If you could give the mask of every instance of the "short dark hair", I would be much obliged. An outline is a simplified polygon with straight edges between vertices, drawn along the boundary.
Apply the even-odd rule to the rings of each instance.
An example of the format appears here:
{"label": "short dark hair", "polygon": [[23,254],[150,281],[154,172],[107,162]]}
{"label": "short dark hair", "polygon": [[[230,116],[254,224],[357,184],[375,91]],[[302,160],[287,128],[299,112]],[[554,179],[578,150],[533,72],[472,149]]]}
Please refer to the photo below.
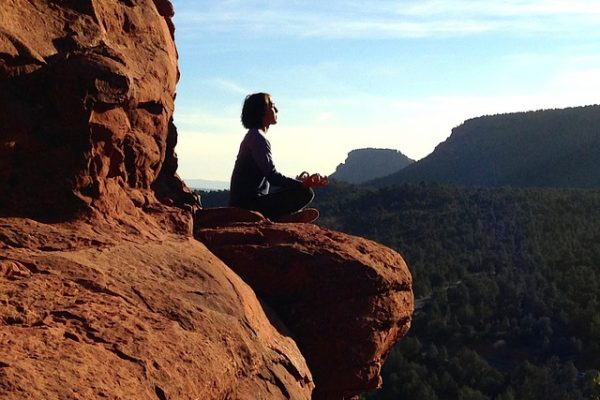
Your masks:
{"label": "short dark hair", "polygon": [[242,110],[241,119],[243,126],[248,129],[255,128],[262,128],[264,116],[265,116],[267,109],[271,102],[269,93],[259,92],[261,93],[256,93],[246,96]]}

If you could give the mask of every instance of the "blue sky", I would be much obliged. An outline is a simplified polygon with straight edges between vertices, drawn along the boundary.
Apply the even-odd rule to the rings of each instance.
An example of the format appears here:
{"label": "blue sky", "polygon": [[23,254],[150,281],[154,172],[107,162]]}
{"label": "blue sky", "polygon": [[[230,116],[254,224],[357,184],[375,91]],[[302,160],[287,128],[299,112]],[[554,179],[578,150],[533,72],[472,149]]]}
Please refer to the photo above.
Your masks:
{"label": "blue sky", "polygon": [[489,114],[597,104],[600,91],[600,2],[596,0],[511,0],[502,1],[458,0],[373,0],[271,1],[235,0],[172,0],[175,7],[176,42],[178,46],[181,76],[177,92],[175,119],[178,130],[179,175],[186,179],[228,180],[244,130],[238,119],[245,94],[260,91],[270,92],[279,109],[279,123],[268,131],[278,170],[293,177],[303,171],[330,174],[351,149],[367,147],[394,148],[414,159],[425,157],[466,119]]}

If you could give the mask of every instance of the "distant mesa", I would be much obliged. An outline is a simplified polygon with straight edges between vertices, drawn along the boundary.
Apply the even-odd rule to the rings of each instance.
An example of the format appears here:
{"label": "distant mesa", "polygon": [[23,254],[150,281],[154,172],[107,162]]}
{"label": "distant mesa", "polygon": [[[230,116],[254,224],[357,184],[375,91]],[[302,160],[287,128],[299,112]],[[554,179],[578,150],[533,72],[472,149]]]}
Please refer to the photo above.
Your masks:
{"label": "distant mesa", "polygon": [[371,180],[389,175],[399,171],[415,161],[402,154],[400,151],[390,149],[364,148],[353,150],[349,153],[344,163],[338,165],[335,171],[330,177],[336,180],[355,184],[359,184]]}
{"label": "distant mesa", "polygon": [[468,120],[458,127],[454,128],[450,137],[436,147],[430,155],[389,176],[369,182],[379,187],[410,182],[434,182],[461,185],[530,187],[577,187],[584,188],[600,186],[600,108],[600,104],[581,107],[545,110],[485,116]]}

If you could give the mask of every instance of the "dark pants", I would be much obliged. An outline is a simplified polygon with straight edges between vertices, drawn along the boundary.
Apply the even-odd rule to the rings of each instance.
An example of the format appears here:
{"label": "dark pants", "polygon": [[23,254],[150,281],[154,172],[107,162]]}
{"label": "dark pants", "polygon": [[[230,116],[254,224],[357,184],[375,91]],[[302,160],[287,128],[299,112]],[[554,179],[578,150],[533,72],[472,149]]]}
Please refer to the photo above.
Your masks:
{"label": "dark pants", "polygon": [[283,189],[266,195],[260,196],[245,208],[261,212],[266,217],[270,219],[275,220],[283,216],[300,210],[307,206],[314,198],[314,191],[310,188],[295,188],[293,189]]}

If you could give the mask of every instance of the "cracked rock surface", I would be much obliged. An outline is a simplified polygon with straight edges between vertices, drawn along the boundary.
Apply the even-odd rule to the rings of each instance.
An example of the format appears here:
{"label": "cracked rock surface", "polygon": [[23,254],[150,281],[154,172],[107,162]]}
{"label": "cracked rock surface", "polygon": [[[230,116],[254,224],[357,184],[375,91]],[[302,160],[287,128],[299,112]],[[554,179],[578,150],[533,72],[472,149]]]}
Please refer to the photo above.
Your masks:
{"label": "cracked rock surface", "polygon": [[171,3],[167,0],[3,0],[0,9],[0,399],[62,399],[208,400],[213,399],[348,399],[380,384],[379,369],[389,349],[409,328],[413,305],[410,274],[399,254],[373,242],[304,224],[273,224],[257,213],[235,212],[236,223],[222,224],[232,210],[198,210],[196,198],[177,175],[177,133],[172,119],[178,71]]}
{"label": "cracked rock surface", "polygon": [[179,75],[172,23],[173,8],[168,0],[2,0],[0,16],[0,188],[0,211],[4,214],[55,220],[78,215],[92,207],[105,213],[137,206],[152,206],[157,199],[177,205],[193,203],[192,196],[176,175],[177,161],[174,150],[177,133],[172,121],[176,85]]}
{"label": "cracked rock surface", "polygon": [[0,398],[5,399],[211,399],[310,399],[314,385],[306,363],[297,346],[274,313],[260,303],[251,288],[194,238],[146,229],[134,236],[124,227],[84,221],[49,225],[19,218],[0,218]]}
{"label": "cracked rock surface", "polygon": [[240,210],[230,209],[231,218],[227,219],[227,209],[220,209],[219,213],[222,223],[218,225],[212,212],[198,211],[195,225],[195,236],[228,265],[254,289],[258,296],[275,310],[290,330],[306,360],[313,375],[316,387],[312,397],[316,399],[348,399],[381,385],[380,372],[384,359],[391,348],[409,329],[414,306],[411,275],[402,257],[390,248],[366,239],[326,229],[310,224],[287,224],[273,223],[265,219],[257,222],[233,222],[239,219]]}
{"label": "cracked rock surface", "polygon": [[172,118],[178,71],[172,24],[173,8],[168,0],[3,0],[0,9],[0,399],[190,399],[309,399],[314,386],[303,356],[275,314],[262,304],[248,285],[191,236],[194,196],[177,176],[176,131]]}

